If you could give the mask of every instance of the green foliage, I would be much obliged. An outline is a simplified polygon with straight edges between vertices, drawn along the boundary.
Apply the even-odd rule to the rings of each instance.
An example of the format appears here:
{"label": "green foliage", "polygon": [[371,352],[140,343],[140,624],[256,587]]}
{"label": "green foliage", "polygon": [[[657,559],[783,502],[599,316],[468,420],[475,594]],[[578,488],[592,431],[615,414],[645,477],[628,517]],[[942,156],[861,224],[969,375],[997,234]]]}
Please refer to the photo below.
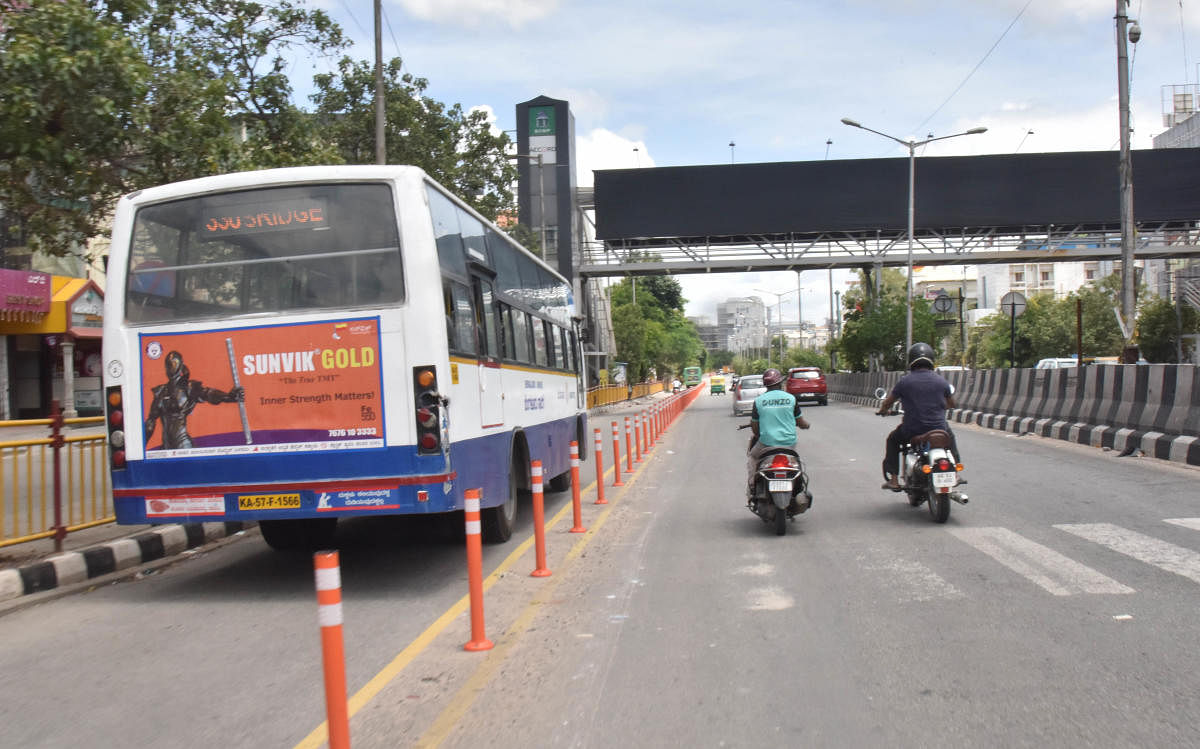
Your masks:
{"label": "green foliage", "polygon": [[[683,316],[684,301],[678,280],[655,276],[624,279],[608,289],[612,300],[614,333],[617,345],[617,358],[629,363],[631,377],[645,379],[652,369],[661,377],[672,372],[680,372],[686,366],[700,365],[704,360],[704,349],[694,325]],[[633,301],[635,284],[637,301]]]}
{"label": "green foliage", "polygon": [[[103,231],[118,196],[144,187],[217,173],[284,166],[374,162],[373,78],[368,63],[342,60],[337,75],[318,76],[318,118],[294,106],[288,72],[301,52],[313,57],[337,54],[348,45],[340,29],[323,10],[308,10],[292,0],[69,0],[25,3],[0,1],[0,133],[0,200],[32,248],[62,256]],[[485,112],[446,106],[423,94],[428,82],[400,74],[400,62],[394,59],[387,67],[388,163],[416,163],[491,219],[511,207],[515,168],[505,155],[508,137],[493,132]]]}
{"label": "green foliage", "polygon": [[[517,166],[504,155],[511,142],[504,132],[493,133],[483,110],[464,111],[459,103],[449,107],[425,94],[429,81],[403,72],[401,58],[393,58],[384,66],[385,146],[387,163],[417,165],[493,221],[503,211],[516,207],[510,185],[516,180]],[[375,101],[373,64],[344,57],[338,64],[338,74],[318,74],[314,79],[318,91],[312,96],[325,137],[336,146],[341,160],[354,164],[375,164]]]}
{"label": "green foliage", "polygon": [[1124,342],[1113,308],[1117,306],[1120,281],[1118,274],[1113,274],[1096,284],[1090,284],[1063,298],[1055,299],[1050,293],[1029,297],[1025,312],[1015,319],[1015,337],[1010,347],[1013,321],[1008,316],[1000,314],[985,318],[971,334],[972,342],[968,356],[973,366],[982,368],[1010,366],[1010,348],[1015,349],[1015,367],[1031,367],[1041,358],[1062,357],[1077,353],[1077,331],[1082,320],[1083,356],[1113,356],[1121,353]]}
{"label": "green foliage", "polygon": [[1157,363],[1179,362],[1178,353],[1182,342],[1183,362],[1189,361],[1190,345],[1181,336],[1200,333],[1200,315],[1194,307],[1184,304],[1177,307],[1171,299],[1157,298],[1142,305],[1139,309],[1137,339],[1141,355],[1149,361]]}
{"label": "green foliage", "polygon": [[105,208],[123,191],[121,159],[132,145],[137,111],[147,92],[148,67],[117,17],[97,13],[85,0],[64,0],[60,2],[38,2],[6,10],[0,28],[0,186],[0,202],[23,223],[30,247],[60,255],[99,232]]}
{"label": "green foliage", "polygon": [[[873,308],[865,309],[852,308],[844,315],[842,335],[836,344],[841,367],[855,371],[868,371],[873,360],[885,370],[894,371],[907,369],[905,345],[907,321],[907,307],[902,289],[898,295],[894,289],[886,289]],[[913,299],[913,342],[925,341],[937,349],[940,343],[930,306],[926,299]]]}

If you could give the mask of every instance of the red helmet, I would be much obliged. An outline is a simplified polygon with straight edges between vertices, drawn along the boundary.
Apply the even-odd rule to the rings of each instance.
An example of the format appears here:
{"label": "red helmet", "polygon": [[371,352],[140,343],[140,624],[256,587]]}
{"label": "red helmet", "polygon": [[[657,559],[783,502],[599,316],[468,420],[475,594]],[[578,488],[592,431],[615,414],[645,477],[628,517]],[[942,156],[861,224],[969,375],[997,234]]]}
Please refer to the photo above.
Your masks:
{"label": "red helmet", "polygon": [[763,374],[763,380],[764,386],[768,388],[773,387],[783,382],[784,376],[781,371],[775,368],[768,368]]}

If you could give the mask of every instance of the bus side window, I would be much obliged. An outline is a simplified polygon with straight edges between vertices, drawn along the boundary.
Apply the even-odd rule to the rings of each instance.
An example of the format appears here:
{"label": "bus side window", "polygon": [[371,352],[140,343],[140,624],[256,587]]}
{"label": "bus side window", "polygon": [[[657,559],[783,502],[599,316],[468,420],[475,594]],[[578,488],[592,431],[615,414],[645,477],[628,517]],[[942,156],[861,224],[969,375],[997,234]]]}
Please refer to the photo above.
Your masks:
{"label": "bus side window", "polygon": [[448,341],[450,350],[474,354],[477,350],[475,316],[468,289],[464,285],[449,281],[444,281],[444,296]]}
{"label": "bus side window", "polygon": [[496,313],[497,314],[492,282],[477,277],[475,281],[476,291],[476,323],[479,330],[480,353],[499,359],[502,355]]}
{"label": "bus side window", "polygon": [[534,346],[535,364],[542,366],[548,366],[548,352],[544,321],[536,317],[531,318],[533,335]]}
{"label": "bus side window", "polygon": [[522,310],[509,308],[512,325],[513,358],[519,362],[532,363],[531,348],[529,338],[529,321],[528,314]]}
{"label": "bus side window", "polygon": [[567,351],[563,344],[565,331],[560,326],[551,324],[550,330],[554,339],[555,359],[555,366],[559,369],[567,369]]}
{"label": "bus side window", "polygon": [[571,335],[566,328],[559,328],[560,337],[562,345],[563,357],[562,368],[569,370],[574,370],[574,351],[570,344]]}

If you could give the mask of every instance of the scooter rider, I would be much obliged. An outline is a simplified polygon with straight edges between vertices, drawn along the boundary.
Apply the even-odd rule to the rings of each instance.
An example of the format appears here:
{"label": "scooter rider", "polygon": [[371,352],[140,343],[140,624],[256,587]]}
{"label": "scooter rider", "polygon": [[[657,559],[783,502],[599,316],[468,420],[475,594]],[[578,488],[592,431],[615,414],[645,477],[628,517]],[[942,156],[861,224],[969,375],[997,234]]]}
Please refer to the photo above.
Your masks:
{"label": "scooter rider", "polygon": [[794,450],[797,439],[796,428],[809,429],[811,424],[802,417],[800,407],[794,396],[783,389],[785,378],[779,369],[769,368],[763,373],[763,382],[767,390],[756,398],[753,404],[750,423],[753,435],[748,446],[747,481],[748,492],[752,491],[758,461],[765,452],[773,448],[784,447]]}
{"label": "scooter rider", "polygon": [[950,436],[952,453],[961,463],[961,455],[958,450],[955,437],[946,420],[945,410],[955,406],[950,384],[934,371],[934,351],[928,343],[918,342],[909,347],[908,358],[910,372],[898,381],[876,412],[880,415],[887,415],[895,402],[900,400],[904,410],[902,423],[888,435],[882,468],[886,481],[880,488],[901,491],[898,476],[893,473],[898,467],[900,446],[911,437],[936,429],[945,430]]}

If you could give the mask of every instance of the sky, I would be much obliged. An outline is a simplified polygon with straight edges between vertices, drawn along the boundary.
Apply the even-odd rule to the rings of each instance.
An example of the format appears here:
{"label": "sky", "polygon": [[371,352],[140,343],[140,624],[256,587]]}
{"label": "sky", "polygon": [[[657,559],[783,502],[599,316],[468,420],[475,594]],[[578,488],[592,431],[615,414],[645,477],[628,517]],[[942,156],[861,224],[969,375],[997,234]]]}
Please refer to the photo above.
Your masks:
{"label": "sky", "polygon": [[[543,95],[568,101],[575,119],[578,184],[590,186],[594,169],[864,158],[908,157],[907,147],[841,123],[843,116],[903,140],[958,133],[982,125],[988,132],[933,143],[918,152],[918,157],[1119,149],[1116,0],[848,0],[821,2],[794,0],[383,0],[385,58],[402,57],[407,72],[429,80],[427,95],[449,104],[487,108],[499,130],[516,130],[515,104]],[[1196,85],[1200,67],[1200,0],[1131,0],[1126,13],[1141,25],[1141,41],[1130,47],[1132,148],[1151,148],[1151,137],[1163,132],[1164,86]],[[760,296],[770,307],[780,303],[785,323],[797,319],[796,293],[780,298],[757,290],[785,293],[798,288],[795,272],[679,276],[690,316],[715,316],[715,305],[729,297]],[[307,6],[326,10],[354,42],[351,57],[374,59],[372,0],[307,0]],[[801,278],[803,319],[822,325],[829,315],[829,278],[826,271],[807,271]],[[297,94],[303,97],[305,73],[333,71],[333,61],[306,59],[290,72]],[[846,272],[834,272],[833,289],[845,290]]]}

